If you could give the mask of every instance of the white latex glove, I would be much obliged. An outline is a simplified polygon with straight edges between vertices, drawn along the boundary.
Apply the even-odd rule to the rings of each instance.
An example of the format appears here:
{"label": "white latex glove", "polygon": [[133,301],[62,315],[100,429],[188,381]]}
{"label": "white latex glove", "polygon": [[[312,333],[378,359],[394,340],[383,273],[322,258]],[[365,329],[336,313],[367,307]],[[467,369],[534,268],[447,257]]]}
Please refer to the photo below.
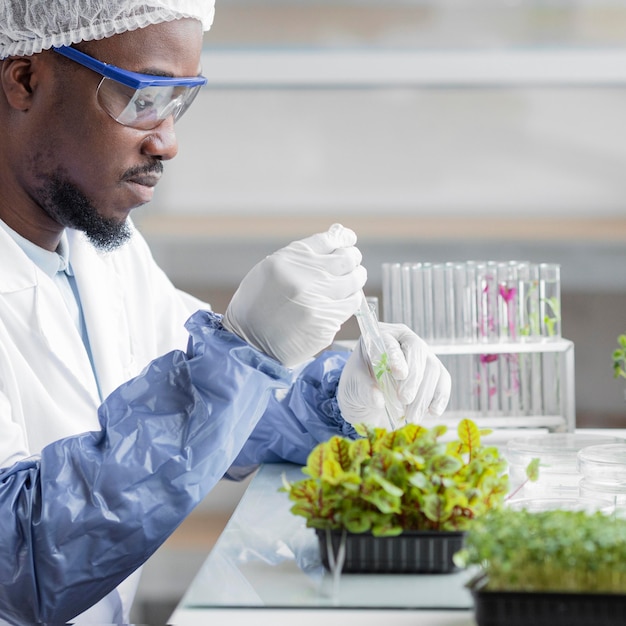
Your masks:
{"label": "white latex glove", "polygon": [[355,246],[356,236],[353,231],[336,223],[327,231],[290,244],[267,257],[253,268],[244,278],[229,305],[223,320],[224,326],[250,344],[290,368],[308,360],[331,343],[340,327],[359,307],[362,289],[367,277],[365,268],[360,265],[362,256]]}
{"label": "white latex glove", "polygon": [[[418,423],[425,414],[439,416],[444,412],[449,400],[451,389],[451,378],[444,366],[427,344],[404,324],[392,324],[380,323],[381,333],[386,347],[391,374],[397,381],[398,396],[405,409],[406,422]],[[378,386],[374,375],[370,370],[362,342],[360,339],[353,352],[346,363],[338,385],[337,399],[343,418],[352,424],[361,423],[371,426],[389,429],[390,424],[385,411],[383,395]]]}

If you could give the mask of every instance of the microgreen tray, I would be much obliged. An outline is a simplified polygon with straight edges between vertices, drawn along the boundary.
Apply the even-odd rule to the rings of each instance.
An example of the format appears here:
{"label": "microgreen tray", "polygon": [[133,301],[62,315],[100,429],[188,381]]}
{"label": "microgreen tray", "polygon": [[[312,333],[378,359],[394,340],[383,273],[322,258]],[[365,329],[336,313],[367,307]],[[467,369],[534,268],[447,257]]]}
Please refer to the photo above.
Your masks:
{"label": "microgreen tray", "polygon": [[[445,531],[407,531],[397,536],[389,537],[376,537],[369,533],[356,534],[346,533],[345,558],[342,573],[449,573],[459,570],[453,561],[453,555],[463,547],[465,532]],[[328,551],[327,531],[316,529],[323,565],[327,570],[331,570]],[[338,554],[342,536],[342,530],[332,530],[330,534],[333,553]]]}
{"label": "microgreen tray", "polygon": [[471,589],[474,602],[476,623],[480,626],[552,626],[615,626],[619,624],[626,624],[626,594],[577,593],[567,592],[489,591],[475,587]]}

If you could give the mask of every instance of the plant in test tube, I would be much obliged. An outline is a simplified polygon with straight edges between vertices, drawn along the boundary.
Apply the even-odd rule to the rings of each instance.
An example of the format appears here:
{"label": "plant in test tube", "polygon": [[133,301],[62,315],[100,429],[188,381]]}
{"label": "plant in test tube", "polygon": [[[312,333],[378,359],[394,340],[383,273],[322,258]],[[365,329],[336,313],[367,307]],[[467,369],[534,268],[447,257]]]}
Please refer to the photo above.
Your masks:
{"label": "plant in test tube", "polygon": [[539,286],[537,280],[531,282],[525,296],[524,310],[525,322],[520,329],[520,335],[528,337],[532,336],[536,337],[540,335],[540,313],[538,309],[538,305],[539,301],[538,296],[538,292]]}
{"label": "plant in test tube", "polygon": [[374,364],[374,373],[377,381],[381,384],[381,380],[385,374],[391,371],[388,361],[388,356],[385,351],[381,356],[377,363]]}
{"label": "plant in test tube", "polygon": [[484,392],[487,398],[486,408],[492,409],[492,401],[495,397],[497,393],[497,382],[495,374],[489,374],[489,364],[497,362],[498,358],[498,354],[482,354],[478,356],[481,366],[476,382],[477,394],[483,398],[483,384],[484,386]]}
{"label": "plant in test tube", "polygon": [[554,336],[556,333],[556,325],[561,321],[559,300],[555,297],[551,297],[549,298],[544,298],[543,301],[546,306],[544,318],[544,323],[548,336]]}
{"label": "plant in test tube", "polygon": [[511,341],[516,341],[518,329],[517,330],[516,300],[518,289],[513,286],[508,286],[505,284],[500,284],[498,290],[499,295],[504,303],[506,311],[506,320],[508,336]]}
{"label": "plant in test tube", "polygon": [[482,289],[482,299],[480,304],[481,314],[479,321],[479,332],[482,337],[490,337],[495,333],[497,328],[496,321],[496,317],[494,314],[495,305],[494,296],[492,285],[494,278],[491,274],[486,274],[484,278],[484,285]]}
{"label": "plant in test tube", "polygon": [[[478,333],[481,340],[491,342],[497,337],[498,326],[497,321],[497,279],[487,263],[478,279],[480,298],[478,304]],[[478,357],[480,363],[476,388],[483,411],[495,409],[494,404],[497,400],[497,384],[498,354],[483,354]]]}
{"label": "plant in test tube", "polygon": [[626,334],[622,334],[618,336],[619,348],[613,351],[612,355],[614,378],[626,378]]}
{"label": "plant in test tube", "polygon": [[[498,294],[504,304],[505,316],[506,319],[502,320],[506,325],[504,336],[511,342],[515,342],[518,340],[517,301],[519,291],[517,287],[507,282],[501,282],[498,287]],[[518,354],[503,354],[504,361],[503,365],[504,369],[502,378],[503,392],[507,398],[514,399],[520,388],[520,378]]]}

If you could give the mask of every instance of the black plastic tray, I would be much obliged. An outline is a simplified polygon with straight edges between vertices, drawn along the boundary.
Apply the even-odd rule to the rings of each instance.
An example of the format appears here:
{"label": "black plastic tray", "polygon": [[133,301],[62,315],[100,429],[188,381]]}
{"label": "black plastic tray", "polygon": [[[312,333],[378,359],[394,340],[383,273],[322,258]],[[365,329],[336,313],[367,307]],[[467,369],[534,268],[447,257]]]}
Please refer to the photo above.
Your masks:
{"label": "black plastic tray", "polygon": [[475,609],[475,620],[479,626],[615,626],[626,624],[626,594],[575,593],[555,592],[487,591],[482,589],[471,588]]}
{"label": "black plastic tray", "polygon": [[[410,531],[394,537],[376,537],[369,533],[355,534],[347,533],[345,559],[342,570],[345,573],[450,573],[460,569],[453,563],[453,555],[463,547],[465,532]],[[327,530],[316,529],[319,542],[322,561],[325,568],[330,571],[328,553]],[[333,554],[338,555],[342,534],[342,530],[331,530],[330,534]]]}

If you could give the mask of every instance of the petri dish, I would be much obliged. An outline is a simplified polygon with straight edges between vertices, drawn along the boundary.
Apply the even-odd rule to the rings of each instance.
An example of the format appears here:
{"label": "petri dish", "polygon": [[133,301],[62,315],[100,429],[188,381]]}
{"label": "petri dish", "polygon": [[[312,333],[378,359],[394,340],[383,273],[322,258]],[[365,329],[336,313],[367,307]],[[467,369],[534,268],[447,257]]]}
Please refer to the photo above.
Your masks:
{"label": "petri dish", "polygon": [[[531,496],[536,497],[569,496],[578,497],[579,485],[582,475],[578,468],[578,454],[581,449],[596,445],[618,444],[626,446],[626,439],[610,436],[581,433],[550,433],[548,434],[517,438],[510,440],[502,452],[509,465],[509,475],[510,489],[514,491],[523,485],[522,492],[515,494],[521,497]],[[526,482],[526,467],[535,458],[540,458],[539,479],[535,482]]]}
{"label": "petri dish", "polygon": [[626,483],[626,442],[622,443],[613,443],[588,446],[580,450],[577,455],[577,464],[578,470],[584,477],[603,482],[609,482]]}
{"label": "petri dish", "polygon": [[579,483],[579,493],[581,498],[598,498],[612,503],[616,511],[620,510],[623,511],[626,506],[626,483],[610,482],[602,482],[588,478],[583,477]]}
{"label": "petri dish", "polygon": [[604,513],[612,513],[614,509],[612,499],[608,498],[593,497],[584,497],[563,497],[541,498],[526,498],[514,499],[507,504],[508,508],[515,510],[525,510],[534,513],[552,510],[563,510],[593,512],[600,511]]}

